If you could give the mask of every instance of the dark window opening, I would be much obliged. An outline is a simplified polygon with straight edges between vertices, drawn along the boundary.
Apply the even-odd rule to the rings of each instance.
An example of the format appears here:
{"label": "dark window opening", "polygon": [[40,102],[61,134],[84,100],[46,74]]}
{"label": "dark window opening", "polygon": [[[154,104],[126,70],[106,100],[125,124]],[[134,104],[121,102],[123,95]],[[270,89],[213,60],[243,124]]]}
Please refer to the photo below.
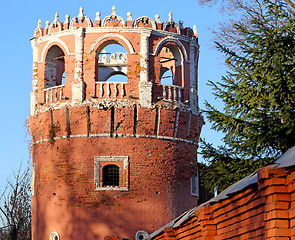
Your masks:
{"label": "dark window opening", "polygon": [[65,62],[64,57],[65,55],[61,48],[55,45],[48,50],[45,60],[45,77],[44,75],[45,81],[45,86],[43,87],[47,88],[57,86],[64,84],[65,72]]}
{"label": "dark window opening", "polygon": [[118,166],[111,164],[112,165],[107,165],[104,167],[103,168],[103,187],[110,187],[119,186],[119,184],[120,172],[119,174],[120,168]]}

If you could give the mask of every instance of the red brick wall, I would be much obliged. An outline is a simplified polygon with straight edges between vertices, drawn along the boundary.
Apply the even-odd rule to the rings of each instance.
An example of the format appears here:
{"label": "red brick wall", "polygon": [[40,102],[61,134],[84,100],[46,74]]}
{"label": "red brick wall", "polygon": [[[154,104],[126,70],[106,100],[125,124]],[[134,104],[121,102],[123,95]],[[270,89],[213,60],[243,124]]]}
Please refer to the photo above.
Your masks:
{"label": "red brick wall", "polygon": [[[32,218],[34,239],[47,239],[50,233],[54,231],[58,232],[62,239],[73,239],[78,236],[83,236],[84,239],[101,239],[105,236],[113,234],[133,239],[137,231],[143,229],[150,233],[197,204],[197,198],[190,195],[190,177],[197,160],[197,144],[161,139],[153,137],[155,125],[155,109],[138,108],[138,136],[133,138],[133,119],[134,107],[115,108],[115,130],[114,137],[110,138],[110,109],[101,110],[96,107],[89,107],[90,125],[90,134],[87,138],[87,106],[82,107],[69,108],[69,115],[71,136],[67,139],[66,108],[52,111],[52,119],[55,127],[53,137],[51,132],[51,115],[50,111],[29,118],[32,137],[33,162],[35,166],[35,194],[32,198],[33,214]],[[94,161],[95,156],[129,156],[129,191],[107,191],[95,190],[94,172],[95,168]],[[172,138],[176,111],[161,109],[160,114],[160,127],[159,136]],[[179,129],[187,129],[187,122],[183,118],[186,114],[180,114]],[[179,130],[180,135],[185,138],[184,134]],[[49,141],[52,136],[53,141]]]}
{"label": "red brick wall", "polygon": [[[194,82],[197,72],[190,72],[189,64],[194,64],[191,46],[196,54],[199,50],[197,35],[187,32],[189,28],[179,29],[179,34],[174,34],[177,28],[168,28],[158,34],[153,31],[146,31],[134,26],[130,20],[118,31],[101,30],[101,20],[95,20],[93,29],[91,22],[78,20],[69,30],[69,23],[56,22],[48,28],[37,27],[32,41],[33,45],[34,67],[33,90],[31,96],[31,108],[30,127],[32,139],[33,162],[35,167],[35,194],[32,198],[32,235],[34,240],[48,239],[50,232],[57,232],[62,240],[71,239],[102,239],[107,235],[116,235],[133,239],[136,232],[141,229],[151,232],[197,204],[197,197],[190,195],[190,177],[197,164],[197,143],[203,120],[194,103],[189,101],[190,78]],[[124,178],[128,171],[128,191],[104,191],[95,189],[95,160],[96,156],[129,156],[129,166],[124,171]],[[125,85],[118,84],[116,90],[113,83],[97,82],[100,69],[97,59],[98,54],[107,45],[113,43],[117,43],[125,48],[127,53],[127,75],[128,81]],[[170,97],[164,99],[163,88],[160,84],[161,47],[177,46],[183,58],[176,72],[179,86],[166,91]],[[49,48],[54,45],[60,46],[65,55],[65,85],[45,89],[45,61]],[[107,20],[107,26],[117,27],[121,22]],[[162,30],[165,24],[156,23],[157,29]],[[148,41],[148,48],[144,49],[145,41]],[[122,162],[115,162],[122,168]],[[86,27],[82,32],[80,27]],[[154,56],[156,49],[160,50]],[[54,27],[55,23],[61,27]],[[115,110],[112,117],[113,106]],[[137,111],[135,115],[135,104]]]}
{"label": "red brick wall", "polygon": [[209,203],[199,208],[194,212],[193,216],[176,228],[167,228],[158,235],[152,238],[153,240],[183,239],[181,240],[190,239],[222,240],[229,239],[275,239],[286,240],[294,238],[294,216],[295,218],[294,209],[294,191],[295,174],[294,167],[287,169],[283,168],[275,169],[268,166],[258,171],[258,183],[250,186],[246,189],[227,197],[227,198],[216,203]]}

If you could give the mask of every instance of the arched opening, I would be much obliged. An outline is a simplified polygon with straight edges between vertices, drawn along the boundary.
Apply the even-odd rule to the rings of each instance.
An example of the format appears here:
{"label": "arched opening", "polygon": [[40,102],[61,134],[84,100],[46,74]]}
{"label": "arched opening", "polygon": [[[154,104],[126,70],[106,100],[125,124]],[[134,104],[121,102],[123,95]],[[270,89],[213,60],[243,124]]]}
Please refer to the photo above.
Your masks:
{"label": "arched opening", "polygon": [[159,77],[157,79],[157,84],[160,79],[160,83],[163,92],[160,98],[166,101],[181,102],[182,100],[184,85],[184,64],[183,66],[184,60],[183,55],[178,44],[174,42],[166,42],[162,49],[160,46],[156,52],[158,57],[159,55],[160,72],[157,72]]}
{"label": "arched opening", "polygon": [[119,186],[120,182],[120,169],[117,165],[111,164],[104,166],[102,170],[103,174],[103,187],[114,187]]}
{"label": "arched opening", "polygon": [[161,84],[172,85],[173,85],[173,74],[172,70],[165,67],[161,67]]}
{"label": "arched opening", "polygon": [[161,84],[164,84],[181,86],[183,85],[182,80],[182,74],[183,68],[182,70],[183,61],[181,53],[177,46],[172,45],[168,44],[164,47],[163,47],[159,54],[160,56],[160,80]]}
{"label": "arched opening", "polygon": [[127,82],[127,50],[118,42],[114,40],[111,40],[104,43],[98,48],[97,52],[96,63],[97,63],[96,80],[98,82],[104,81],[121,82]]}
{"label": "arched opening", "polygon": [[65,55],[62,49],[56,45],[53,45],[48,51],[45,60],[45,74],[44,79],[45,77],[45,83],[44,88],[47,88],[57,86],[64,84],[65,72],[65,62],[64,57]]}
{"label": "arched opening", "polygon": [[122,72],[111,72],[113,73],[109,74],[105,80],[105,81],[110,82],[120,82],[127,83],[127,81],[128,79],[126,74]]}

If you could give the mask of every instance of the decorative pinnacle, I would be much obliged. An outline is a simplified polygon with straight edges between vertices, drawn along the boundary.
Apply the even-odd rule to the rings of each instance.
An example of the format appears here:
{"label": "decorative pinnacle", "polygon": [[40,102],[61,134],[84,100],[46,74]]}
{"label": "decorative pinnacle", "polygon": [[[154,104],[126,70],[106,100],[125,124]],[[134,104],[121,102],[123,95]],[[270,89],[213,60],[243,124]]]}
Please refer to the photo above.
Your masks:
{"label": "decorative pinnacle", "polygon": [[161,23],[160,19],[160,15],[158,14],[156,14],[155,17],[155,22],[157,23]]}
{"label": "decorative pinnacle", "polygon": [[173,17],[172,12],[169,12],[169,17],[168,21],[171,22],[173,22]]}
{"label": "decorative pinnacle", "polygon": [[59,20],[59,14],[60,13],[56,12],[55,17],[53,23],[57,23]]}
{"label": "decorative pinnacle", "polygon": [[193,31],[195,35],[198,34],[197,31],[196,25],[193,25]]}
{"label": "decorative pinnacle", "polygon": [[65,23],[69,23],[70,21],[69,22],[70,18],[70,15],[65,15],[65,20],[66,18]]}
{"label": "decorative pinnacle", "polygon": [[80,7],[79,12],[78,18],[79,20],[83,20],[84,18],[84,12],[83,14],[84,10],[83,7]]}
{"label": "decorative pinnacle", "polygon": [[132,14],[133,13],[129,12],[127,14],[127,19],[128,21],[132,21],[132,16],[131,18]]}
{"label": "decorative pinnacle", "polygon": [[116,15],[115,9],[116,10],[115,6],[113,4],[112,10],[112,14],[110,15]]}
{"label": "decorative pinnacle", "polygon": [[48,29],[50,25],[50,21],[46,21],[46,27],[44,28]]}
{"label": "decorative pinnacle", "polygon": [[179,24],[180,29],[183,29],[183,21],[181,20],[180,19]]}
{"label": "decorative pinnacle", "polygon": [[38,20],[38,24],[37,28],[41,28],[41,19]]}
{"label": "decorative pinnacle", "polygon": [[100,12],[96,12],[96,16],[95,21],[100,21],[101,19],[100,20],[101,13]]}

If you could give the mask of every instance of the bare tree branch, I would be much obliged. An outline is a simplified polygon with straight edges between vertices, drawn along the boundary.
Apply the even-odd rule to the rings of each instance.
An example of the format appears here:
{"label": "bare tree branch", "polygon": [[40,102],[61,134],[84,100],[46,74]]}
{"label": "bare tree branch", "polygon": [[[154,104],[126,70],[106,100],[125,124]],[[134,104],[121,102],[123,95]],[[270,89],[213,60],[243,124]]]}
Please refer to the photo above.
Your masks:
{"label": "bare tree branch", "polygon": [[0,218],[4,227],[0,228],[0,240],[27,240],[31,239],[31,188],[30,184],[31,180],[30,170],[29,168],[23,169],[21,165],[17,172],[13,174],[13,179],[8,181],[6,186],[4,190],[0,196]]}

